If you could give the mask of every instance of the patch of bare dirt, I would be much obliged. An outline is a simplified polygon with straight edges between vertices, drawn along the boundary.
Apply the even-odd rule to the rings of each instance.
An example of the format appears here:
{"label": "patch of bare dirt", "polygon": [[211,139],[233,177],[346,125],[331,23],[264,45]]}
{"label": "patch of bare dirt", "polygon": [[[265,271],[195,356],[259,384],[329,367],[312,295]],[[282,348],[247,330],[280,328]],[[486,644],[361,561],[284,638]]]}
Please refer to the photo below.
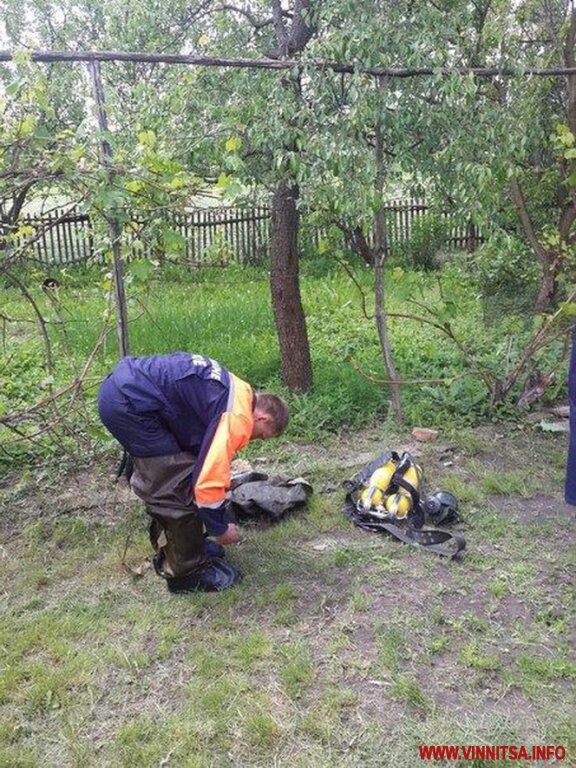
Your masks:
{"label": "patch of bare dirt", "polygon": [[567,504],[556,495],[552,497],[546,494],[538,494],[529,498],[522,498],[515,496],[506,496],[506,513],[512,516],[521,523],[540,526],[551,522],[561,524],[576,519],[576,508]]}
{"label": "patch of bare dirt", "polygon": [[490,618],[501,626],[519,627],[519,625],[528,627],[534,620],[534,614],[532,609],[523,600],[511,595],[504,595],[500,599],[496,607],[490,613]]}

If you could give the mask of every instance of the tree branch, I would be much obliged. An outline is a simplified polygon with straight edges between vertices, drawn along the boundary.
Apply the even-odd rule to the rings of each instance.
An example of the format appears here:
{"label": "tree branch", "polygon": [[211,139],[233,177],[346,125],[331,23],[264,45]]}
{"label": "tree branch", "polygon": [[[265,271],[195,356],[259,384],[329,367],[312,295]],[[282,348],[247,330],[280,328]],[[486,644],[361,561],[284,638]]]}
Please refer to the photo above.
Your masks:
{"label": "tree branch", "polygon": [[[29,51],[31,61],[40,62],[71,61],[85,62],[96,61],[124,61],[175,64],[210,67],[286,70],[305,65],[310,68],[321,71],[328,70],[339,73],[356,74],[360,73],[374,77],[407,78],[436,75],[440,74],[449,76],[460,75],[471,75],[482,78],[525,76],[542,76],[546,77],[572,74],[576,75],[576,68],[551,67],[543,68],[528,67],[517,70],[510,68],[488,67],[435,67],[431,66],[387,68],[379,67],[359,67],[356,63],[318,60],[314,60],[303,62],[299,60],[280,60],[276,57],[262,58],[234,58],[177,54],[163,54],[143,52],[107,51],[82,50],[84,51]],[[11,51],[1,50],[0,55],[0,62],[13,61],[14,55]]]}
{"label": "tree branch", "polygon": [[349,361],[351,365],[357,373],[372,382],[378,384],[390,385],[395,383],[404,385],[423,384],[449,384],[456,380],[469,376],[475,375],[475,372],[466,372],[445,378],[425,378],[403,379],[398,378],[394,380],[386,379],[381,379],[375,376],[368,374],[352,360]]}
{"label": "tree branch", "polygon": [[467,361],[474,369],[476,373],[484,382],[490,394],[494,391],[497,384],[497,380],[492,373],[481,368],[476,360],[468,351],[464,345],[455,335],[449,323],[442,324],[434,320],[408,313],[403,313],[389,312],[387,316],[411,319],[430,326],[440,330],[443,334],[448,336],[461,352]]}
{"label": "tree branch", "polygon": [[562,212],[561,215],[558,229],[562,242],[568,243],[570,241],[570,237],[573,225],[576,220],[576,204],[572,198]]}
{"label": "tree branch", "polygon": [[335,259],[346,272],[349,277],[356,287],[359,293],[360,297],[362,313],[364,317],[368,320],[373,320],[375,315],[369,315],[367,310],[366,303],[366,297],[362,287],[356,278],[349,266],[349,265],[335,255]]}
{"label": "tree branch", "polygon": [[259,30],[267,26],[274,24],[275,20],[271,17],[263,20],[259,20],[247,9],[228,4],[224,4],[215,9],[221,11],[230,11],[243,16],[255,30]]}
{"label": "tree branch", "polygon": [[20,214],[28,193],[37,180],[35,179],[29,181],[19,190],[13,194],[13,202],[7,217],[11,225],[17,220]]}
{"label": "tree branch", "polygon": [[512,198],[519,216],[526,237],[532,248],[543,266],[548,266],[548,261],[546,252],[537,237],[531,220],[525,202],[520,186],[515,175],[511,180],[509,186]]}
{"label": "tree branch", "polygon": [[289,43],[289,53],[294,53],[302,51],[308,42],[316,32],[316,27],[312,20],[312,4],[311,0],[295,0],[294,14],[290,32]]}
{"label": "tree branch", "polygon": [[362,259],[368,266],[373,266],[375,256],[373,250],[368,243],[364,234],[359,226],[351,228],[341,223],[337,223],[337,225],[344,235],[346,241],[350,250]]}
{"label": "tree branch", "polygon": [[[47,396],[28,408],[21,411],[6,414],[0,417],[0,423],[12,428],[14,424],[25,421],[39,410],[48,405],[72,390],[77,390],[85,380],[88,372],[98,351],[101,347],[111,329],[108,325],[109,321],[108,312],[104,319],[98,338],[79,375],[75,377],[72,382]],[[109,292],[108,305],[110,302],[110,294]]]}
{"label": "tree branch", "polygon": [[273,23],[279,48],[279,50],[274,56],[274,52],[270,53],[271,58],[277,58],[286,57],[288,53],[288,33],[284,21],[281,0],[272,0]]}
{"label": "tree branch", "polygon": [[[0,259],[0,274],[5,271],[17,261],[29,247],[42,238],[45,234],[64,220],[72,208],[73,208],[82,200],[71,203],[71,207],[60,216],[46,224],[37,230],[35,234],[20,245],[12,249],[8,255]],[[0,254],[3,252],[2,243],[0,240]]]}
{"label": "tree branch", "polygon": [[[561,336],[565,333],[565,329],[561,328],[556,331],[552,336],[549,332],[563,311],[562,307],[548,318],[547,322],[543,324],[539,330],[535,333],[526,346],[524,351],[514,370],[506,379],[504,393],[505,394],[511,389],[518,379],[525,367],[539,349],[550,342]],[[576,300],[576,291],[573,291],[564,302],[568,305]]]}

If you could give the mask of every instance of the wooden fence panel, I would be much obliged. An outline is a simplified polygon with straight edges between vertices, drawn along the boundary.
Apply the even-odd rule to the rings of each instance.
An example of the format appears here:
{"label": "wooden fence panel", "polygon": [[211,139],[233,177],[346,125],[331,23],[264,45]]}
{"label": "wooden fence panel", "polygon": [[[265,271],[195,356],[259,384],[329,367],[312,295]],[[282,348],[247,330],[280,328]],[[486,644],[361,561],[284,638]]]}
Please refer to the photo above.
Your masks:
{"label": "wooden fence panel", "polygon": [[[183,259],[192,266],[208,265],[223,266],[229,263],[260,264],[268,256],[270,241],[270,209],[262,206],[249,209],[225,208],[194,209],[184,213],[170,213],[166,215],[171,228],[184,239]],[[75,209],[57,209],[41,216],[24,216],[24,222],[33,228],[35,239],[33,247],[34,258],[47,265],[65,265],[85,262],[91,259],[103,260],[103,255],[95,253],[93,233],[89,216]],[[424,202],[417,200],[391,200],[384,205],[385,227],[388,248],[395,248],[409,241],[415,225],[430,209]],[[450,225],[446,243],[446,248],[463,248],[472,252],[482,241],[481,232],[471,223],[464,225]],[[142,243],[139,251],[134,247],[132,256],[162,256],[146,232],[146,220],[135,220],[133,230],[126,234],[129,241],[138,240]],[[316,232],[306,234],[317,243],[321,233]],[[445,212],[441,216],[450,222],[450,214]]]}

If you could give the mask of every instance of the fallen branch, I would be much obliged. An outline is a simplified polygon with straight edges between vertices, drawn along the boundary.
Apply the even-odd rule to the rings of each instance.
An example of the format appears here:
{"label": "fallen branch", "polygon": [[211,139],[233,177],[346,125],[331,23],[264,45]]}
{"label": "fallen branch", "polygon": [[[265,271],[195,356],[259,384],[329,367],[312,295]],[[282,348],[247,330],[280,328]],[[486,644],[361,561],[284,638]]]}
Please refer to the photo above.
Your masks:
{"label": "fallen branch", "polygon": [[[20,442],[25,440],[34,442],[36,438],[51,431],[52,427],[62,419],[70,416],[70,412],[64,415],[60,415],[57,419],[39,429],[34,433],[30,435],[21,431],[16,425],[25,423],[28,421],[34,421],[40,406],[52,402],[72,389],[75,384],[71,385],[61,390],[53,396],[38,403],[26,410],[17,412],[0,417],[0,424],[12,431],[19,436],[19,440],[15,440],[11,442]],[[86,386],[87,389],[96,387],[101,380],[98,376],[90,386]]]}

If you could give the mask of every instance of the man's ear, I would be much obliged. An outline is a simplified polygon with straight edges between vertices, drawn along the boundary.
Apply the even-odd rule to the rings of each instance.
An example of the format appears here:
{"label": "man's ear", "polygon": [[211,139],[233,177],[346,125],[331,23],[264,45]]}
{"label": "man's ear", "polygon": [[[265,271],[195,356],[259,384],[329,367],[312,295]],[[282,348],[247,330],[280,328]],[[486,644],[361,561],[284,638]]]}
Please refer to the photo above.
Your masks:
{"label": "man's ear", "polygon": [[268,412],[256,409],[254,413],[254,420],[256,421],[268,423],[271,421],[271,416]]}

